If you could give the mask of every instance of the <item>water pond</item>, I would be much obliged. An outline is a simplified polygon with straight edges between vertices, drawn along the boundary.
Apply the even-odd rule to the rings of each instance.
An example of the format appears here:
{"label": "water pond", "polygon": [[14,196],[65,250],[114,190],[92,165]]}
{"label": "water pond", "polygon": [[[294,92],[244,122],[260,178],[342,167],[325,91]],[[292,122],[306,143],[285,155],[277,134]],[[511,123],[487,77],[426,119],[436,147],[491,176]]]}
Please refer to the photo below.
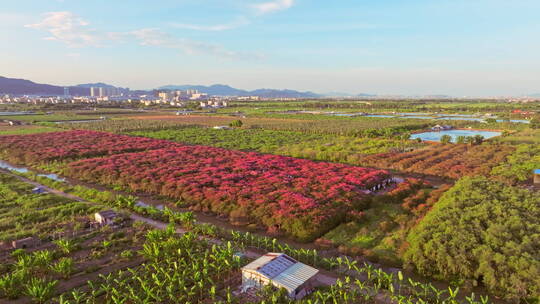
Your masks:
{"label": "water pond", "polygon": [[[0,160],[0,169],[4,169],[15,172],[22,173],[26,173],[30,172],[30,170],[24,167],[16,167],[4,161]],[[53,180],[61,182],[65,182],[65,179],[58,176],[59,175],[53,174],[37,174],[37,176],[45,177]]]}
{"label": "water pond", "polygon": [[12,116],[27,115],[31,115],[36,114],[33,112],[0,112],[0,116]]}
{"label": "water pond", "polygon": [[481,122],[486,120],[482,118],[466,117],[458,117],[454,116],[452,117],[448,117],[444,116],[446,117],[441,117],[436,119],[445,120],[455,120],[472,121],[476,121]]}
{"label": "water pond", "polygon": [[427,116],[402,116],[398,118],[413,119],[435,119],[435,118]]}
{"label": "water pond", "polygon": [[380,114],[380,115],[375,114],[371,114],[369,115],[365,115],[362,117],[374,117],[389,118],[396,118],[396,116],[390,115],[384,115]]}
{"label": "water pond", "polygon": [[0,169],[4,169],[20,173],[26,173],[30,171],[26,168],[22,167],[17,167],[13,166],[8,163],[4,162],[5,161],[0,160]]}
{"label": "water pond", "polygon": [[438,131],[419,133],[411,135],[411,139],[415,139],[419,138],[424,141],[432,141],[439,142],[443,135],[450,135],[452,138],[452,142],[456,141],[457,137],[461,136],[470,137],[477,135],[480,135],[487,139],[501,135],[501,132],[492,131],[472,130],[448,130],[446,131]]}
{"label": "water pond", "polygon": [[333,116],[346,117],[350,117],[359,116],[362,114],[348,113],[331,113],[333,114],[329,114]]}
{"label": "water pond", "polygon": [[159,210],[162,211],[164,210],[164,205],[158,205],[156,206],[150,205],[142,201],[137,201],[135,205],[135,206],[145,208],[154,207]]}

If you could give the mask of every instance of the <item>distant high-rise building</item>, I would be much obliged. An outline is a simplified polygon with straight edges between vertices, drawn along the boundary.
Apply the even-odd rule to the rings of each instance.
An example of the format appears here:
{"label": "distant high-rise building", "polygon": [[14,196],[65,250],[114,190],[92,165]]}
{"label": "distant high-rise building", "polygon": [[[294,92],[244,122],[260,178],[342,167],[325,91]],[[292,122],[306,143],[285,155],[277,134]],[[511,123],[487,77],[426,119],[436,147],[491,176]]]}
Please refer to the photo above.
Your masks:
{"label": "distant high-rise building", "polygon": [[125,91],[126,95],[129,93],[129,89],[123,89],[115,87],[91,87],[90,89],[90,93],[91,97],[102,97],[119,96],[123,94]]}
{"label": "distant high-rise building", "polygon": [[64,97],[69,97],[70,95],[69,87],[64,87]]}
{"label": "distant high-rise building", "polygon": [[91,97],[97,97],[98,93],[98,88],[94,87],[91,87],[90,89],[90,93]]}

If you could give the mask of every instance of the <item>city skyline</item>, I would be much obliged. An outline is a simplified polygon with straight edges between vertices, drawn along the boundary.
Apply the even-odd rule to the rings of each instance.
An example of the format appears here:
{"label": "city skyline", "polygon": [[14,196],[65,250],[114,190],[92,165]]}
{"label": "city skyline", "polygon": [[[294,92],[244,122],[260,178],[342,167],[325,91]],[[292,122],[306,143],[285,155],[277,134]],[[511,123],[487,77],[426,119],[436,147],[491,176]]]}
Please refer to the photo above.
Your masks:
{"label": "city skyline", "polygon": [[286,0],[240,1],[179,1],[165,0],[148,3],[141,1],[90,2],[73,0],[51,1],[22,0],[16,3],[4,3],[0,21],[0,38],[9,42],[0,51],[3,76],[30,79],[37,82],[70,85],[100,81],[134,89],[148,89],[170,84],[196,84],[207,85],[221,83],[244,89],[271,88],[305,91],[416,95],[445,94],[456,96],[518,95],[539,93],[540,74],[539,43],[536,39],[540,29],[540,22],[535,19],[535,13],[540,7],[537,1],[515,1],[511,3],[500,1],[409,1],[405,4],[397,1],[380,1],[373,3],[362,1],[345,1],[335,4],[319,1]]}

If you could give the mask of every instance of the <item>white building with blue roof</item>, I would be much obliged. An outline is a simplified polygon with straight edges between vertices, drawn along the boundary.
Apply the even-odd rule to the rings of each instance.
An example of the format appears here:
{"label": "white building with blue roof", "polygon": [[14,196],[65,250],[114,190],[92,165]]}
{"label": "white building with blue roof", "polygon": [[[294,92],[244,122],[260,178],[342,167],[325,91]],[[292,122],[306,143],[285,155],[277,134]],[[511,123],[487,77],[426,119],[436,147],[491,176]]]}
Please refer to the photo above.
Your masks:
{"label": "white building with blue roof", "polygon": [[268,253],[242,268],[242,289],[245,291],[251,288],[260,288],[268,285],[272,285],[278,288],[283,288],[287,290],[289,297],[296,299],[301,299],[312,291],[315,283],[315,278],[319,271],[312,267],[299,262],[285,254],[281,253]]}

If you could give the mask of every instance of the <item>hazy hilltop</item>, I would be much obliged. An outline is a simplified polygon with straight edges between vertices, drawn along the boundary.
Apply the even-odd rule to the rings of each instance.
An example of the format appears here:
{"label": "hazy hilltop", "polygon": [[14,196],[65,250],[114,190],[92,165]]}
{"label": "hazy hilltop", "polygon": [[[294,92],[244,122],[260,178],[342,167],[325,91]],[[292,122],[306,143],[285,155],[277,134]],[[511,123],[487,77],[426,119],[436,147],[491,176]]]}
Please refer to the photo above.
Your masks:
{"label": "hazy hilltop", "polygon": [[[324,96],[311,92],[303,92],[286,89],[281,90],[273,89],[259,89],[251,91],[238,89],[227,85],[219,84],[209,86],[197,85],[168,85],[157,88],[157,90],[197,90],[203,93],[219,96],[258,96],[264,98],[315,98]],[[0,77],[0,93],[7,94],[30,95],[64,95],[64,87],[47,84],[39,84],[29,80],[12,78]],[[114,88],[115,86],[100,82],[92,83],[81,84],[73,86],[69,86],[70,95],[89,95],[91,87],[108,88]]]}
{"label": "hazy hilltop", "polygon": [[212,86],[192,85],[169,85],[158,88],[158,89],[177,90],[197,90],[210,95],[225,96],[258,96],[264,98],[313,98],[320,97],[323,96],[312,92],[303,92],[286,89],[281,90],[275,89],[259,89],[251,91],[234,88],[230,86],[221,84],[210,85]]}
{"label": "hazy hilltop", "polygon": [[[0,93],[7,94],[34,95],[64,95],[64,87],[46,84],[40,84],[33,82],[29,80],[9,78],[3,77],[0,76]],[[75,95],[89,95],[89,89],[82,87],[75,87],[69,86],[70,94]]]}

